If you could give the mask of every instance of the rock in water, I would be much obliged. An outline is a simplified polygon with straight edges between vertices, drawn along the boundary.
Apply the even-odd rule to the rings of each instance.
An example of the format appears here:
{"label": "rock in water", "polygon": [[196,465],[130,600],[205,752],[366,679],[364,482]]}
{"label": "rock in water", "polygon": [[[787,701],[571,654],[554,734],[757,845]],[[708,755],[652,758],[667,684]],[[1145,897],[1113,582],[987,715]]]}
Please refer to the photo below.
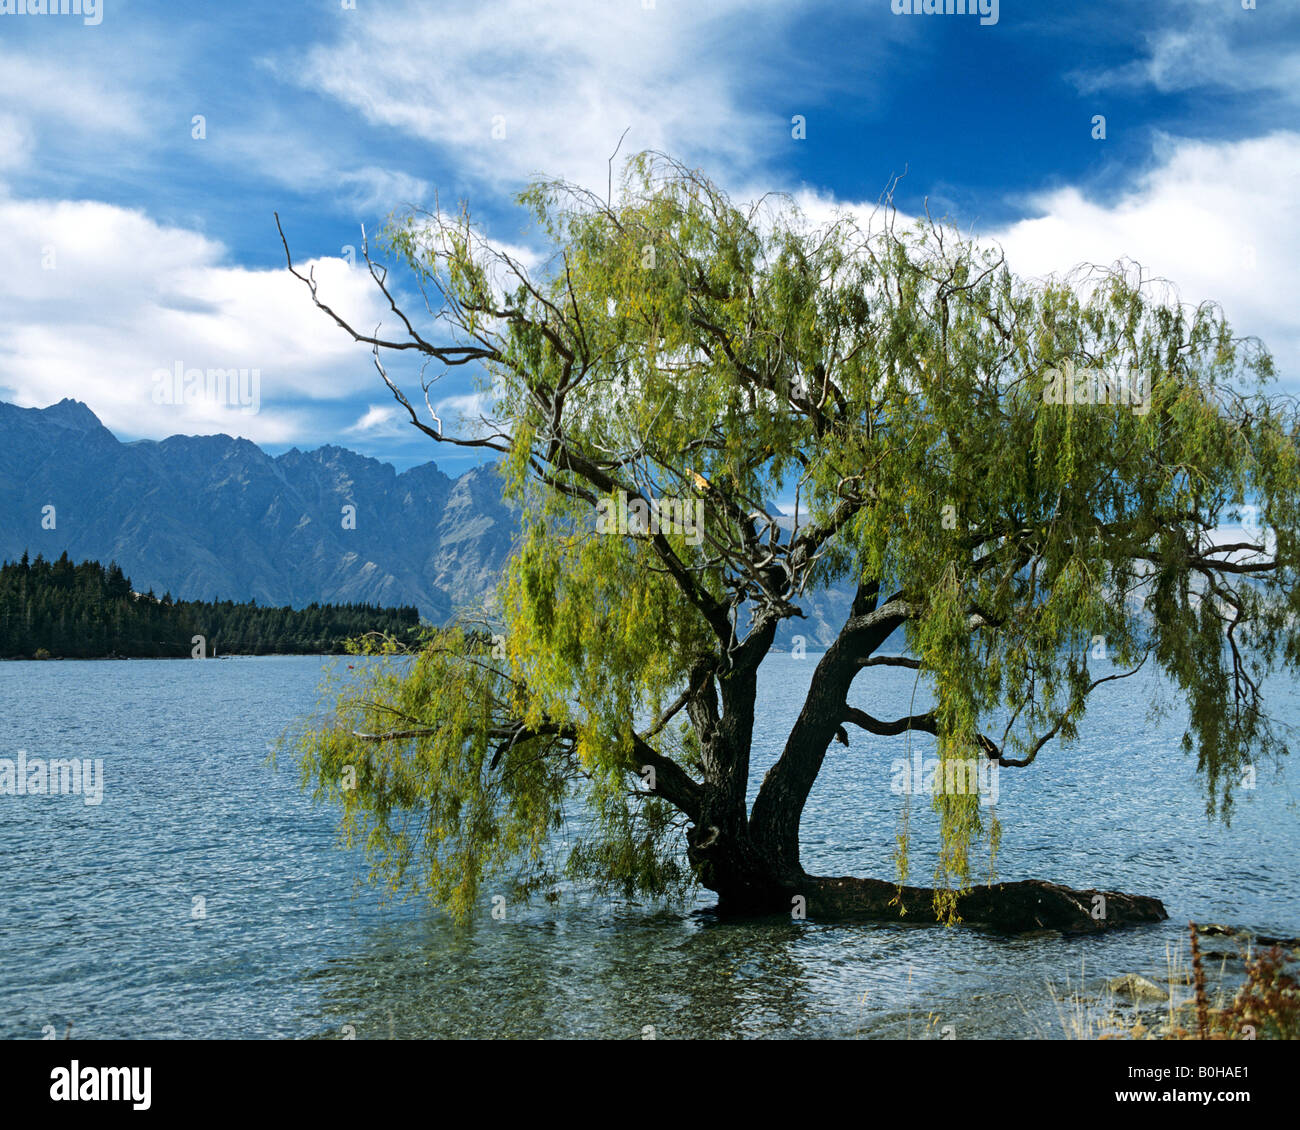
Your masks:
{"label": "rock in water", "polygon": [[1107,983],[1107,988],[1115,994],[1129,997],[1136,1001],[1164,1001],[1169,999],[1168,992],[1152,981],[1136,974],[1128,974],[1110,979]]}

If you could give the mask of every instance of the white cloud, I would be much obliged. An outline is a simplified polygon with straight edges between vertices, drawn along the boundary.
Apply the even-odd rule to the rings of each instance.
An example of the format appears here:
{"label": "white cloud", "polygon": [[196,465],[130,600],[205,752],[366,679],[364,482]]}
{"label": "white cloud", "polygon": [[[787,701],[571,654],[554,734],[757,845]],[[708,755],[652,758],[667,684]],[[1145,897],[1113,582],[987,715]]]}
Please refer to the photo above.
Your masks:
{"label": "white cloud", "polygon": [[[68,395],[86,401],[110,429],[132,436],[160,437],[180,432],[231,432],[259,442],[280,443],[311,436],[311,402],[338,400],[373,388],[376,379],[369,354],[312,305],[306,289],[283,269],[253,269],[227,265],[224,246],[192,231],[160,226],[141,212],[95,203],[0,200],[0,229],[14,234],[0,243],[0,384],[9,399],[25,406],[44,406]],[[154,403],[155,373],[179,363],[185,368],[257,369],[260,374],[260,412],[246,415],[237,405]],[[354,324],[367,329],[389,319],[369,275],[336,258],[297,264],[304,271],[314,267],[323,297]]]}
{"label": "white cloud", "polygon": [[353,20],[335,44],[314,46],[302,59],[279,66],[303,85],[336,98],[376,123],[452,149],[461,172],[498,182],[516,183],[538,172],[562,176],[594,188],[606,185],[608,158],[624,129],[630,127],[624,152],[650,148],[709,156],[711,167],[743,166],[758,158],[765,131],[775,140],[774,123],[744,109],[737,96],[743,84],[759,82],[765,53],[745,49],[746,41],[769,32],[768,22],[793,20],[803,5],[797,0],[718,0],[705,6],[665,0],[648,9],[633,0],[616,4],[585,0],[491,0],[449,11],[446,6],[396,6]]}
{"label": "white cloud", "polygon": [[369,166],[353,170],[344,169],[337,174],[338,182],[345,190],[353,207],[359,211],[386,210],[408,204],[421,205],[430,197],[430,187],[425,180],[400,171]]}
{"label": "white cloud", "polygon": [[405,417],[393,403],[389,405],[368,405],[367,410],[355,423],[345,430],[348,434],[372,438],[383,438],[404,435],[410,430],[409,417]]}
{"label": "white cloud", "polygon": [[11,178],[71,161],[85,162],[90,168],[110,161],[116,169],[136,160],[137,150],[148,142],[145,103],[134,94],[120,90],[120,85],[106,80],[102,60],[85,52],[19,51],[0,45],[0,172]]}
{"label": "white cloud", "polygon": [[257,174],[300,192],[325,192],[358,212],[385,212],[408,204],[418,206],[429,202],[433,193],[427,181],[402,171],[373,165],[351,166],[347,153],[302,132],[296,123],[275,115],[252,126],[238,127],[223,131],[219,145],[212,148],[213,159],[232,167],[255,170]]}
{"label": "white cloud", "polygon": [[[1032,195],[1023,202],[1030,216],[1000,229],[975,233],[1003,246],[1010,268],[1023,278],[1062,275],[1082,264],[1110,265],[1124,258],[1140,264],[1149,277],[1171,281],[1184,301],[1220,303],[1236,333],[1258,335],[1274,355],[1281,381],[1293,392],[1300,383],[1300,308],[1294,300],[1295,263],[1300,262],[1300,217],[1293,204],[1300,196],[1300,133],[1280,132],[1264,137],[1228,142],[1159,138],[1155,163],[1119,199],[1100,203],[1075,186]],[[875,204],[840,202],[806,189],[792,195],[800,210],[816,225],[830,223],[839,211],[851,213],[865,226]],[[896,222],[903,227],[913,219],[900,213]]]}
{"label": "white cloud", "polygon": [[473,434],[481,424],[481,418],[489,417],[493,399],[490,394],[481,392],[447,397],[433,404],[437,414],[442,421],[444,428],[449,434]]}
{"label": "white cloud", "polygon": [[1292,105],[1300,100],[1300,50],[1279,33],[1279,21],[1296,15],[1290,12],[1245,9],[1233,0],[1175,0],[1170,6],[1168,25],[1147,36],[1148,52],[1144,57],[1114,69],[1076,74],[1073,80],[1085,94],[1110,88],[1151,86],[1164,93],[1202,88],[1220,88],[1239,92],[1270,91]]}
{"label": "white cloud", "polygon": [[101,67],[97,73],[82,64],[96,59],[93,54],[79,53],[75,56],[50,50],[38,54],[0,48],[0,105],[21,109],[25,117],[42,125],[42,132],[52,123],[65,132],[70,130],[82,134],[140,135],[146,126],[143,105],[134,94],[121,91],[121,85],[102,81],[110,72]]}
{"label": "white cloud", "polygon": [[0,113],[0,170],[20,168],[27,163],[31,148],[31,135],[24,122],[12,115]]}
{"label": "white cloud", "polygon": [[1095,203],[1074,187],[1033,197],[1030,208],[1039,215],[990,234],[1005,248],[1010,266],[1021,275],[1037,276],[1060,273],[1082,262],[1108,264],[1122,258],[1133,259],[1156,276],[1173,281],[1186,301],[1219,301],[1237,332],[1259,335],[1277,358],[1281,380],[1293,383],[1300,378],[1300,310],[1294,299],[1295,264],[1300,260],[1300,218],[1293,203],[1300,197],[1300,133],[1283,132],[1233,143],[1162,139],[1157,149],[1159,160],[1126,195],[1112,203]]}

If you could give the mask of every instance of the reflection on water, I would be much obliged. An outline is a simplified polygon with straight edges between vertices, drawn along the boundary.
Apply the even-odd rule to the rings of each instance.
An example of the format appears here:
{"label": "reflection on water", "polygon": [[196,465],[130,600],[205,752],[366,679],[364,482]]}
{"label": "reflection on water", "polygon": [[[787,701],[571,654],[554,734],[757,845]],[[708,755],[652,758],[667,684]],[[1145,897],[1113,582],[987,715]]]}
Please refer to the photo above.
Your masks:
{"label": "reflection on water", "polygon": [[[362,881],[360,859],[333,846],[334,817],[299,795],[292,767],[269,768],[266,746],[292,718],[311,709],[322,660],[270,657],[205,663],[151,661],[0,664],[0,716],[14,755],[103,757],[106,793],[98,808],[67,797],[0,798],[0,850],[8,863],[0,901],[0,1037],[37,1037],[48,1023],[82,1037],[615,1037],[619,1038],[1061,1036],[1062,1019],[1047,985],[1097,988],[1108,977],[1133,971],[1160,979],[1189,919],[1242,924],[1275,934],[1300,935],[1300,839],[1288,786],[1262,770],[1255,793],[1243,793],[1231,829],[1208,823],[1190,762],[1177,750],[1178,718],[1149,723],[1145,711],[1156,685],[1117,684],[1077,748],[1043,756],[1033,772],[1003,771],[997,807],[1005,828],[999,865],[1001,878],[1039,877],[1159,895],[1170,909],[1170,922],[1097,938],[999,937],[967,929],[784,920],[720,921],[709,912],[707,891],[690,907],[629,906],[575,895],[556,907],[517,907],[459,928],[418,902],[384,907]],[[834,746],[805,816],[805,864],[817,873],[888,875],[901,800],[890,792],[892,758],[904,756],[897,742],[855,734],[851,749]],[[764,678],[765,712],[757,729],[753,783],[775,757],[813,665],[779,656]],[[913,682],[890,670],[861,702],[888,717],[907,710]],[[914,881],[926,881],[934,865],[932,812],[913,802]],[[1274,693],[1274,710],[1296,721],[1295,691],[1283,685]]]}
{"label": "reflection on water", "polygon": [[513,923],[479,923],[459,931],[443,922],[426,920],[419,929],[385,928],[373,931],[363,952],[331,960],[312,975],[320,990],[321,1013],[303,1019],[312,1034],[328,1038],[617,1038],[842,1037],[943,1038],[1061,1036],[1061,1017],[1047,985],[1073,986],[1096,969],[1128,968],[1128,957],[1147,961],[1164,946],[1156,928],[1142,928],[1125,939],[1000,938],[963,930],[785,921],[721,922],[711,915],[619,912],[591,907]]}

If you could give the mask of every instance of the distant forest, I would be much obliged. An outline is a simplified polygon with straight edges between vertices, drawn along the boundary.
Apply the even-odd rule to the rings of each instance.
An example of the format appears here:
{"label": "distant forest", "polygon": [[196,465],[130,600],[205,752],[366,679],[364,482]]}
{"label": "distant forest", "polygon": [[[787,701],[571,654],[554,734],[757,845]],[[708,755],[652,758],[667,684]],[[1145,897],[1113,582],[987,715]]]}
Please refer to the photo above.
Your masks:
{"label": "distant forest", "polygon": [[411,643],[421,632],[416,607],[382,608],[367,604],[312,604],[302,610],[231,602],[175,601],[169,593],[160,597],[132,592],[131,583],[116,562],[105,566],[90,560],[74,565],[65,553],[52,563],[38,557],[0,565],[0,658],[191,657],[194,648],[193,637],[203,635],[205,655],[342,653],[345,641],[368,632],[384,632]]}

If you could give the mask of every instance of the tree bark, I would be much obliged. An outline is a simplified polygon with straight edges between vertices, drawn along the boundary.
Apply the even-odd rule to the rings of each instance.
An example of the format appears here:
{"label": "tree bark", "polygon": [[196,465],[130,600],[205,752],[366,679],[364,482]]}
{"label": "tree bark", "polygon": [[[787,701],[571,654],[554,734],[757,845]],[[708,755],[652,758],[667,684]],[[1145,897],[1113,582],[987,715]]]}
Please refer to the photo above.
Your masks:
{"label": "tree bark", "polygon": [[807,697],[777,763],[767,772],[753,807],[751,819],[754,834],[764,854],[773,860],[778,874],[793,878],[803,875],[799,862],[798,832],[804,805],[820,772],[827,749],[841,725],[848,693],[863,659],[883,643],[907,619],[907,609],[896,596],[878,608],[879,585],[859,585],[850,617],[838,637],[818,662]]}

